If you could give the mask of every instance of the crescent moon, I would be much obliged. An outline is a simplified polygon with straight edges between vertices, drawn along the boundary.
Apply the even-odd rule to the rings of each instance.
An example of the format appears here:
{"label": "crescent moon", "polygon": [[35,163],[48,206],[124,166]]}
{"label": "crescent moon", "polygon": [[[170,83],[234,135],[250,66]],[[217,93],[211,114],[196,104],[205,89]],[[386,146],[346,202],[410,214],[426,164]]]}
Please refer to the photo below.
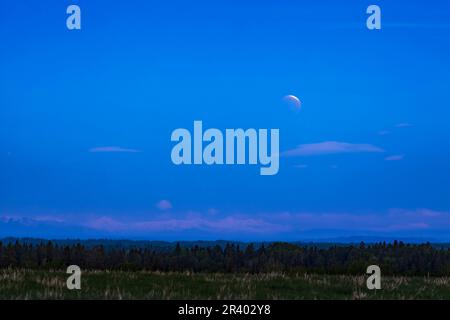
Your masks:
{"label": "crescent moon", "polygon": [[301,101],[296,96],[292,95],[287,95],[285,96],[284,96],[283,100],[292,105],[298,110],[301,108]]}

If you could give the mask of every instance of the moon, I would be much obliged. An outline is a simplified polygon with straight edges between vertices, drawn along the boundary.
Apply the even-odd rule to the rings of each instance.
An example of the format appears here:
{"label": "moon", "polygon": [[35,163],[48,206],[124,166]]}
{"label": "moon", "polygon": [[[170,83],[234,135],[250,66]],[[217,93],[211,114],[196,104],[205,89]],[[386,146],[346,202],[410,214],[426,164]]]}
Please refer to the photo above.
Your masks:
{"label": "moon", "polygon": [[293,95],[287,95],[283,97],[283,99],[289,106],[293,107],[297,111],[301,109],[301,103],[300,99]]}

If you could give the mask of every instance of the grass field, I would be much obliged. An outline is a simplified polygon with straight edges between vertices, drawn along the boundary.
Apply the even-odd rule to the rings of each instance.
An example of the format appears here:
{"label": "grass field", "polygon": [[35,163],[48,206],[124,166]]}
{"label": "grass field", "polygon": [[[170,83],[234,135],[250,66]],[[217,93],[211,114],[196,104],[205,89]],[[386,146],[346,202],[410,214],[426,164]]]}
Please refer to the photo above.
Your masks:
{"label": "grass field", "polygon": [[287,275],[277,273],[253,275],[245,274],[200,274],[178,273],[89,271],[82,274],[81,282],[82,286],[81,290],[67,290],[66,285],[67,274],[62,271],[47,271],[4,269],[0,271],[0,299],[450,299],[450,277],[429,278],[425,277],[382,277],[382,290],[373,291],[366,289],[366,276],[344,276],[307,274]]}

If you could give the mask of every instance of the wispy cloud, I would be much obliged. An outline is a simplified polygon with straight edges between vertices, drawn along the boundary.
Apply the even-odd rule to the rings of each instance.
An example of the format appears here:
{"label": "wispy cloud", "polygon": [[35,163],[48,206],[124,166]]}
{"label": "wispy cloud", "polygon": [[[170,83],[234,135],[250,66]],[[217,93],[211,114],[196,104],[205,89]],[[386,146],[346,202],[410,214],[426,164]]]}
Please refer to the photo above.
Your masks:
{"label": "wispy cloud", "polygon": [[404,159],[404,155],[390,155],[392,156],[385,157],[385,159],[383,160],[390,161],[397,161],[402,160]]}
{"label": "wispy cloud", "polygon": [[365,153],[384,152],[384,150],[376,146],[369,144],[358,144],[343,142],[331,141],[319,142],[321,143],[305,144],[299,145],[295,148],[284,152],[282,156],[292,157],[297,156],[304,156],[323,155],[328,154],[351,153]]}
{"label": "wispy cloud", "polygon": [[414,126],[410,123],[408,123],[404,122],[406,123],[399,123],[394,126],[398,128],[405,128]]}
{"label": "wispy cloud", "polygon": [[450,29],[450,24],[446,23],[423,23],[403,22],[399,22],[397,23],[385,23],[384,22],[383,27],[390,28],[396,28],[415,29]]}
{"label": "wispy cloud", "polygon": [[125,148],[117,146],[104,146],[100,147],[96,147],[89,149],[89,152],[94,153],[101,153],[101,152],[105,153],[109,152],[124,153],[136,153],[141,152],[140,150],[129,148]]}
{"label": "wispy cloud", "polygon": [[[389,129],[393,129],[394,133],[395,132],[395,128],[406,128],[413,127],[413,124],[412,124],[408,122],[401,122],[396,124],[391,128]],[[378,132],[378,134],[382,136],[391,134],[391,131],[387,129],[384,129]]]}
{"label": "wispy cloud", "polygon": [[173,208],[173,206],[171,202],[167,200],[163,200],[159,201],[156,205],[157,208],[161,210],[168,210]]}
{"label": "wispy cloud", "polygon": [[382,135],[386,135],[390,134],[390,131],[386,130],[382,130],[378,132],[378,134],[384,136]]}

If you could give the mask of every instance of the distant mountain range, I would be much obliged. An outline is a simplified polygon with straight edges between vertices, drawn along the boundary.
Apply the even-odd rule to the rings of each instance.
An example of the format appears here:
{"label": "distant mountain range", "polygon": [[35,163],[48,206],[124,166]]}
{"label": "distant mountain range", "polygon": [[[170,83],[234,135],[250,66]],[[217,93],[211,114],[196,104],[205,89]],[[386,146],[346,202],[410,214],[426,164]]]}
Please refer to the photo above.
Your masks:
{"label": "distant mountain range", "polygon": [[[152,241],[148,240],[106,239],[57,239],[29,238],[5,237],[0,239],[3,244],[19,242],[25,244],[32,244],[34,245],[47,242],[51,240],[52,242],[62,246],[69,245],[73,245],[79,243],[87,247],[92,247],[101,245],[107,248],[153,248],[158,251],[166,251],[173,250],[178,243],[183,247],[191,248],[195,246],[204,247],[210,247],[218,245],[223,248],[228,244],[239,245],[240,248],[244,248],[251,243],[257,248],[262,245],[266,246],[277,241],[253,242],[249,242],[226,240],[206,241],[202,240],[194,241]],[[333,246],[346,246],[354,244],[359,245],[361,241],[368,244],[373,243],[401,241],[405,243],[423,243],[427,242],[419,238],[389,239],[373,237],[341,237],[343,238],[326,239],[319,241],[280,241],[305,246],[313,246],[321,248],[327,248]],[[434,247],[450,248],[450,243],[437,243],[432,243]]]}

